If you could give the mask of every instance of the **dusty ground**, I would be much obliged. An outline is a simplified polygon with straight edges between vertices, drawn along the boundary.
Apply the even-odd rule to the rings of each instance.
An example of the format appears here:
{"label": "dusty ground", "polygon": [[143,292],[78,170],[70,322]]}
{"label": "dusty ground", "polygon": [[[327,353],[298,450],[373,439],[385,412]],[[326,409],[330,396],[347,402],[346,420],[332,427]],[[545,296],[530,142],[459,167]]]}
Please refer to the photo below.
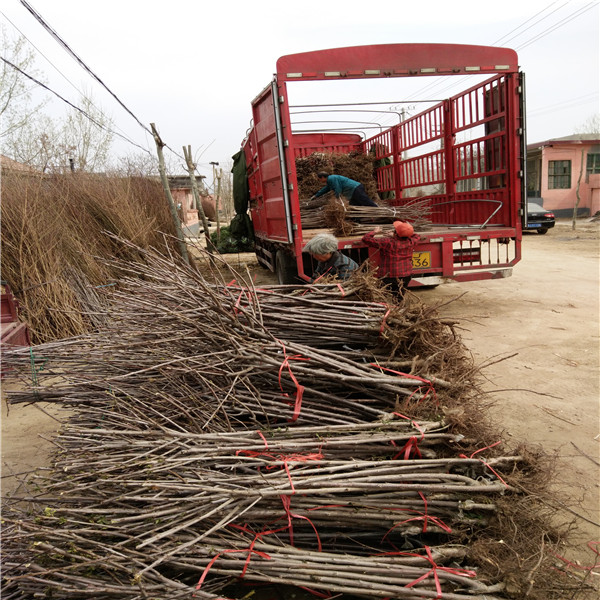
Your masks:
{"label": "dusty ground", "polygon": [[[599,223],[579,222],[575,232],[568,221],[562,221],[546,235],[524,234],[523,260],[517,265],[511,279],[444,285],[417,293],[424,302],[436,304],[460,297],[440,308],[441,314],[460,318],[463,339],[478,364],[485,365],[486,385],[496,403],[492,414],[504,431],[504,439],[511,443],[523,440],[541,444],[546,451],[557,453],[560,459],[556,485],[572,493],[569,516],[578,515],[579,535],[575,538],[579,549],[571,557],[591,566],[597,557],[587,547],[587,542],[600,539],[600,514],[599,337]],[[40,436],[50,436],[56,427],[55,419],[34,406],[18,406],[2,412],[2,492],[8,494],[18,487],[20,478],[13,476],[44,464],[51,444]],[[258,266],[253,255],[230,256],[227,260],[242,271],[247,266],[256,277],[256,283],[277,283],[272,275]],[[54,414],[54,407],[41,407]]]}

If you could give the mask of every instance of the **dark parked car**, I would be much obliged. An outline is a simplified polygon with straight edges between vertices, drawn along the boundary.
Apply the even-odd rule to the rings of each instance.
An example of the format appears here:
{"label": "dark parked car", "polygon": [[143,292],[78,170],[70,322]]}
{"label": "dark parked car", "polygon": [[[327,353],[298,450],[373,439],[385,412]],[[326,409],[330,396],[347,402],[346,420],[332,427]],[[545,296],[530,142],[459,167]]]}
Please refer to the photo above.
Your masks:
{"label": "dark parked car", "polygon": [[539,204],[529,201],[527,204],[527,224],[526,231],[536,231],[540,234],[546,234],[549,229],[555,227],[555,217],[553,212],[545,209]]}

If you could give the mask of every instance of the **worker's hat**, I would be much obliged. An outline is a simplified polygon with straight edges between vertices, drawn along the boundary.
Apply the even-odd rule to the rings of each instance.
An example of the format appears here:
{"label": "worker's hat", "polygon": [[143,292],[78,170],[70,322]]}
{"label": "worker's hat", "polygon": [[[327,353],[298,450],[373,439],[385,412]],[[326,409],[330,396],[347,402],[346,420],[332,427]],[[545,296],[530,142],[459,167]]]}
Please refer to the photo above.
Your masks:
{"label": "worker's hat", "polygon": [[395,221],[393,224],[397,235],[400,237],[410,237],[414,234],[414,230],[413,226],[409,223],[401,221]]}

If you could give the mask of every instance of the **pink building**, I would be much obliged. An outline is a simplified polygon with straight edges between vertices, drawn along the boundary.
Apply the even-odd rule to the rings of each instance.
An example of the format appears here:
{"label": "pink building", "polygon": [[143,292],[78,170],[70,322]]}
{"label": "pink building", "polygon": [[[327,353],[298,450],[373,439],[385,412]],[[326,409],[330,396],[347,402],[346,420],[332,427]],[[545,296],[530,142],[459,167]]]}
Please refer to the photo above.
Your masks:
{"label": "pink building", "polygon": [[527,197],[532,198],[541,198],[543,207],[552,211],[559,217],[570,217],[579,196],[578,216],[591,216],[600,210],[600,134],[578,134],[527,145]]}
{"label": "pink building", "polygon": [[[199,219],[198,207],[196,207],[190,181],[188,176],[173,176],[168,178],[170,188],[174,203],[177,207],[182,223],[188,226],[198,223]],[[208,220],[215,220],[215,203],[213,198],[206,193],[203,182],[204,176],[196,176],[202,207]]]}

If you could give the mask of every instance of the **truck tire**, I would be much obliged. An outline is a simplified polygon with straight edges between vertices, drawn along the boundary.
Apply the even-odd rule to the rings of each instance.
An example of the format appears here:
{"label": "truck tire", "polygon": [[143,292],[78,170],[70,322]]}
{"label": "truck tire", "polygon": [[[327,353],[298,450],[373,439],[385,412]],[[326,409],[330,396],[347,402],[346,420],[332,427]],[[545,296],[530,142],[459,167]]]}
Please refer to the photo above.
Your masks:
{"label": "truck tire", "polygon": [[284,285],[298,283],[296,261],[292,255],[282,250],[278,250],[276,254],[276,274],[279,284]]}

